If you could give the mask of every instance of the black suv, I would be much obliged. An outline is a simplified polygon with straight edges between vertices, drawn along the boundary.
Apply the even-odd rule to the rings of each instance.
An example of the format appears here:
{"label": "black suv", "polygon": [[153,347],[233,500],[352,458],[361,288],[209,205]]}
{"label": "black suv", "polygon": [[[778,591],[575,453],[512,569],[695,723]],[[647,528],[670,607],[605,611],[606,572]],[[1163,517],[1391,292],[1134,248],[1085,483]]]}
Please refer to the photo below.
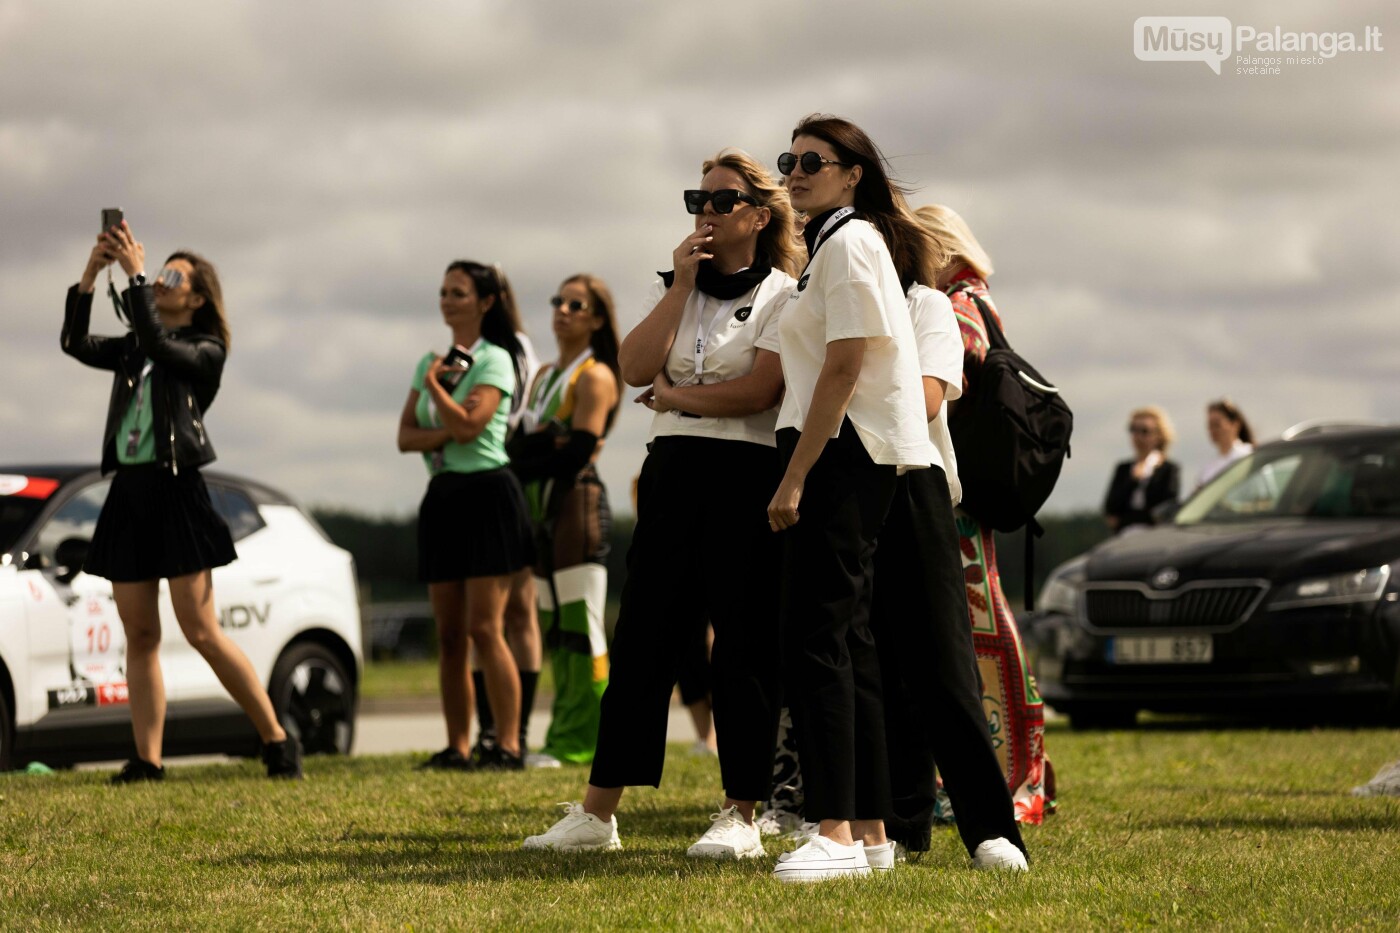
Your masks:
{"label": "black suv", "polygon": [[1116,537],[1054,570],[1043,591],[1035,628],[1041,634],[1040,685],[1044,699],[1078,726],[1130,726],[1139,710],[1221,713],[1381,712],[1400,717],[1400,427],[1331,428],[1318,425],[1262,446],[1224,471],[1155,528]]}

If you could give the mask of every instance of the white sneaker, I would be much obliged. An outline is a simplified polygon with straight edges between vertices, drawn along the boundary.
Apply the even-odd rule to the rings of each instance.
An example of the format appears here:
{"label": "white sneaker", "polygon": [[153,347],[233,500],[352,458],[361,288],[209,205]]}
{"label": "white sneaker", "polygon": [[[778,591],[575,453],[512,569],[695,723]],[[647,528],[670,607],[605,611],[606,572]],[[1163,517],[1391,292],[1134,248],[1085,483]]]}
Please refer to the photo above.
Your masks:
{"label": "white sneaker", "polygon": [[717,756],[717,751],[709,745],[706,741],[697,739],[693,744],[691,748],[691,754],[698,757],[713,757]]}
{"label": "white sneaker", "polygon": [[526,755],[524,760],[526,769],[557,769],[562,767],[562,762],[554,756],[541,752],[531,753]]}
{"label": "white sneaker", "polygon": [[1003,837],[994,838],[980,843],[972,856],[972,868],[980,870],[993,870],[1028,871],[1028,866],[1025,856],[1020,849]]}
{"label": "white sneaker", "polygon": [[877,873],[892,871],[895,866],[896,858],[896,843],[888,840],[880,845],[863,847],[870,868]]}
{"label": "white sneaker", "polygon": [[800,815],[783,809],[773,808],[765,810],[755,821],[762,836],[780,836],[801,826],[803,822]]}
{"label": "white sneaker", "polygon": [[527,837],[522,844],[522,849],[543,849],[561,851],[618,850],[622,848],[617,831],[617,817],[606,823],[594,815],[585,812],[580,803],[561,803],[567,814],[541,835]]}
{"label": "white sneaker", "polygon": [[817,834],[795,851],[780,855],[773,872],[774,877],[783,882],[804,882],[840,878],[854,878],[870,875],[871,869],[866,857],[863,845],[859,842],[849,846],[840,844]]}
{"label": "white sneaker", "polygon": [[686,852],[687,856],[721,859],[738,859],[760,857],[766,855],[761,839],[760,829],[754,824],[747,822],[734,805],[711,816],[712,826]]}
{"label": "white sneaker", "polygon": [[1400,795],[1400,761],[1396,761],[1382,767],[1371,781],[1364,785],[1352,789],[1352,795],[1359,797],[1391,795]]}

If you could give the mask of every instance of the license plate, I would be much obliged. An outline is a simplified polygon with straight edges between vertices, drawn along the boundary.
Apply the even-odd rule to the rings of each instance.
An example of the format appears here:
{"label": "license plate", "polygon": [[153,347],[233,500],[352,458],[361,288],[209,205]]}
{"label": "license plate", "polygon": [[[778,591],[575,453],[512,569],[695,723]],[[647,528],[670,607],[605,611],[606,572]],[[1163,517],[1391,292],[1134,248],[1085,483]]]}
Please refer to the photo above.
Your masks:
{"label": "license plate", "polygon": [[1194,636],[1116,637],[1110,643],[1108,653],[1109,662],[1116,664],[1209,664],[1213,656],[1213,642],[1211,636]]}

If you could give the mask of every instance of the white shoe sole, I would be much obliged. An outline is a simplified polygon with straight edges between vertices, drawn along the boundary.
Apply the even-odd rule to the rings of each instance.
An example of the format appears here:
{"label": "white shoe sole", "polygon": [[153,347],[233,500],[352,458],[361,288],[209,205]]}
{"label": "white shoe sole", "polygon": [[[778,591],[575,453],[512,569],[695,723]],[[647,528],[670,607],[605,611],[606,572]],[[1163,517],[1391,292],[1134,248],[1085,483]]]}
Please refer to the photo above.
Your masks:
{"label": "white shoe sole", "polygon": [[972,861],[972,869],[982,871],[994,871],[998,870],[1024,872],[1028,871],[1028,866],[1024,860],[1010,857],[1000,857],[993,860],[979,861]]}
{"label": "white shoe sole", "polygon": [[536,837],[528,837],[520,847],[524,850],[568,852],[597,851],[615,851],[623,849],[619,839],[614,839],[601,843],[592,844],[580,843],[559,843],[544,841],[536,841]]}
{"label": "white shoe sole", "polygon": [[775,870],[773,874],[776,879],[783,882],[810,882],[847,879],[852,880],[863,877],[868,877],[873,873],[868,865],[854,868],[820,868],[790,869],[782,871]]}
{"label": "white shoe sole", "polygon": [[731,846],[719,844],[695,843],[687,850],[686,855],[693,858],[705,858],[717,860],[734,860],[750,858],[760,858],[766,856],[766,852],[761,844],[745,849],[737,849]]}

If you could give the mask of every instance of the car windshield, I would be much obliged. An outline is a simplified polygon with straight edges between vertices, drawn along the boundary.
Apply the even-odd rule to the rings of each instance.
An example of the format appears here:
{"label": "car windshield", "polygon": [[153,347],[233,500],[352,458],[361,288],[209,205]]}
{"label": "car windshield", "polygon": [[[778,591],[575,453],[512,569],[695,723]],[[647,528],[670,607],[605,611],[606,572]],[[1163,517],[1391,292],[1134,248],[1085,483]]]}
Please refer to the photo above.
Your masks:
{"label": "car windshield", "polygon": [[1282,443],[1263,448],[1232,465],[1185,504],[1175,516],[1176,525],[1223,522],[1243,522],[1289,517],[1324,519],[1333,518],[1400,518],[1400,440],[1389,438],[1357,440],[1336,440],[1323,443]]}

